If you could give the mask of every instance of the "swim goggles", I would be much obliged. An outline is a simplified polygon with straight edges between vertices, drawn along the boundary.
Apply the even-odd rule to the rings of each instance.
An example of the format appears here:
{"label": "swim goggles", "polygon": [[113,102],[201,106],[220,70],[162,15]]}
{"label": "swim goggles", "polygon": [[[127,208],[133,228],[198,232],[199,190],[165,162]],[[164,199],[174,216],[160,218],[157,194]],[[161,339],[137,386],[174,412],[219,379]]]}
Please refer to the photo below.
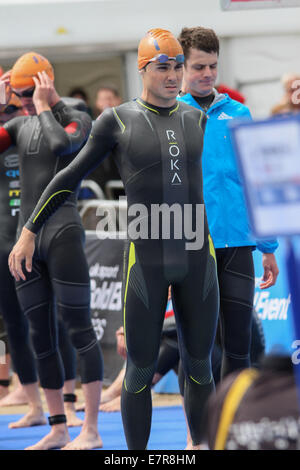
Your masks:
{"label": "swim goggles", "polygon": [[184,56],[183,54],[179,54],[175,57],[170,57],[166,54],[159,54],[149,60],[149,62],[153,62],[157,61],[162,64],[165,63],[170,60],[174,60],[179,64],[183,64],[184,62]]}
{"label": "swim goggles", "polygon": [[35,87],[32,87],[32,88],[25,90],[22,92],[18,92],[17,90],[13,89],[14,94],[19,97],[24,98],[28,97],[32,97],[35,89]]}
{"label": "swim goggles", "polygon": [[21,109],[21,108],[14,105],[8,105],[3,112],[4,113],[9,115],[14,113]]}

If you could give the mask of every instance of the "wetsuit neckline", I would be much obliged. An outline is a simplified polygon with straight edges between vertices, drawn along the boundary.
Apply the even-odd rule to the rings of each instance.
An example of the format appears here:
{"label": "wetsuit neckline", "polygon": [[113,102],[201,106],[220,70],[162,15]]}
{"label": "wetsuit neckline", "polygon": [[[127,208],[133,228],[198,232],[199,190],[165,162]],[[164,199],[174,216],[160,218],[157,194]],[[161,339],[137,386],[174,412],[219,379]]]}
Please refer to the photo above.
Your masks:
{"label": "wetsuit neckline", "polygon": [[171,107],[166,107],[168,108],[163,107],[159,107],[145,101],[141,98],[137,98],[136,101],[139,105],[147,109],[156,114],[164,116],[170,116],[179,109],[179,102],[177,102]]}

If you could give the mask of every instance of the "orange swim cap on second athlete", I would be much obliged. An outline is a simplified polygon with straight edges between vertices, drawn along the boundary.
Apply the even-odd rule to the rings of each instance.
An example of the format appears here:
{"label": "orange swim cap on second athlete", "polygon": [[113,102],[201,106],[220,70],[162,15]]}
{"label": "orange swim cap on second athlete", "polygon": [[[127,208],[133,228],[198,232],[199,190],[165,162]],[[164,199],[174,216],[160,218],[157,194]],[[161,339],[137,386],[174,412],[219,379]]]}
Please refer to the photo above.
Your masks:
{"label": "orange swim cap on second athlete", "polygon": [[182,63],[184,59],[182,47],[178,41],[175,37],[170,31],[158,28],[149,30],[145,36],[141,40],[139,44],[138,51],[138,69],[140,70],[146,66],[151,60],[157,56],[165,55],[171,58],[175,58],[179,56]]}
{"label": "orange swim cap on second athlete", "polygon": [[32,77],[37,76],[38,72],[45,71],[52,81],[54,78],[54,74],[52,66],[48,60],[40,54],[34,52],[30,52],[23,55],[17,60],[12,69],[10,81],[12,88],[19,89],[19,88],[32,87],[35,85]]}

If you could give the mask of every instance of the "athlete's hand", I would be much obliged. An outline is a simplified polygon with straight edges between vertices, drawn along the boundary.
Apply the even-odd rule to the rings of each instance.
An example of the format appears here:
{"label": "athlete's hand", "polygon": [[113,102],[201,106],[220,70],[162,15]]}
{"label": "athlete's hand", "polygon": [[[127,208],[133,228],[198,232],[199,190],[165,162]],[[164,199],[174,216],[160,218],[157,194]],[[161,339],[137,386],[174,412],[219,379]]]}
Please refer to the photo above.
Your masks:
{"label": "athlete's hand", "polygon": [[260,285],[260,289],[265,289],[275,285],[279,272],[279,271],[274,253],[264,253],[262,259],[264,271],[264,274],[262,279],[263,281]]}
{"label": "athlete's hand", "polygon": [[8,261],[10,271],[13,277],[18,281],[21,279],[25,281],[26,279],[25,275],[22,270],[22,263],[25,259],[25,267],[27,272],[31,272],[32,268],[32,259],[35,247],[35,239],[36,235],[24,227],[19,238],[17,242],[10,253]]}
{"label": "athlete's hand", "polygon": [[12,92],[10,84],[10,81],[11,71],[9,70],[1,76],[0,81],[0,112],[3,112],[9,101],[11,97]]}
{"label": "athlete's hand", "polygon": [[117,347],[117,351],[120,356],[124,359],[126,359],[127,355],[125,343],[124,330],[124,329],[125,328],[121,327],[116,331]]}
{"label": "athlete's hand", "polygon": [[59,97],[54,86],[54,82],[50,78],[45,71],[38,73],[38,77],[33,77],[35,85],[35,90],[33,96],[33,102],[35,106],[38,116],[42,112],[47,110],[51,110],[51,107],[59,101]]}

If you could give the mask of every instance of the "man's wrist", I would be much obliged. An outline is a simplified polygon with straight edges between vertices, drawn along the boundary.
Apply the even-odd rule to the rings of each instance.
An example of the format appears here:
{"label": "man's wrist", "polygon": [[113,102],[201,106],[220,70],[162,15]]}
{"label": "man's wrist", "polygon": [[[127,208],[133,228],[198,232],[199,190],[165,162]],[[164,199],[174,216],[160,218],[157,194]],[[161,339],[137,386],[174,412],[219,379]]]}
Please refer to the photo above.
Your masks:
{"label": "man's wrist", "polygon": [[53,108],[60,100],[61,102],[61,97],[55,92],[52,99],[51,99],[50,103],[50,107]]}
{"label": "man's wrist", "polygon": [[36,101],[38,102],[34,102],[34,103],[36,110],[37,115],[40,115],[42,112],[47,111],[51,111],[51,108],[48,102],[40,101]]}
{"label": "man's wrist", "polygon": [[30,239],[34,240],[36,236],[36,234],[32,232],[24,226],[22,230],[22,236],[24,237],[28,237],[26,238]]}

